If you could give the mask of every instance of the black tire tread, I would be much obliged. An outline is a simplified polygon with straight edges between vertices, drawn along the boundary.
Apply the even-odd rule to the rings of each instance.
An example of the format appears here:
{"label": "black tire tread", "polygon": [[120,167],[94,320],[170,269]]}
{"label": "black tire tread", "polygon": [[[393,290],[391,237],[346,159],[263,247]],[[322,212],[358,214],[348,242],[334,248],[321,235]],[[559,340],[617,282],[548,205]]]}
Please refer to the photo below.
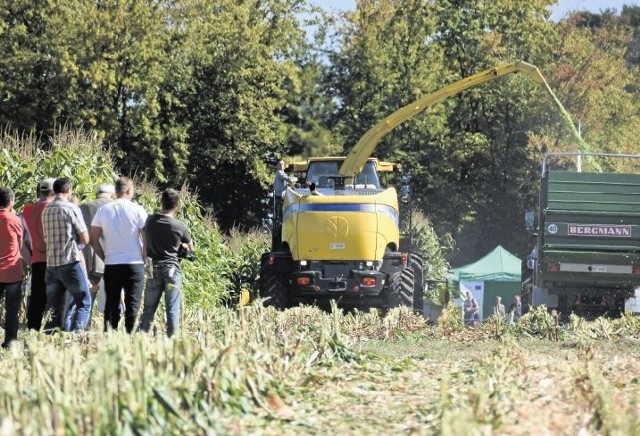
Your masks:
{"label": "black tire tread", "polygon": [[409,266],[400,272],[390,276],[386,296],[387,303],[386,305],[388,309],[396,307],[405,306],[412,307],[413,301],[413,272]]}
{"label": "black tire tread", "polygon": [[268,265],[266,262],[262,262],[261,268],[259,296],[266,299],[264,303],[267,306],[271,306],[277,309],[282,310],[288,307],[288,290],[287,281],[283,275],[272,265]]}
{"label": "black tire tread", "polygon": [[416,255],[412,255],[411,260],[411,264],[413,271],[414,280],[413,289],[413,302],[412,306],[416,314],[424,315],[424,287],[423,276],[424,272],[423,267],[423,262],[422,258]]}

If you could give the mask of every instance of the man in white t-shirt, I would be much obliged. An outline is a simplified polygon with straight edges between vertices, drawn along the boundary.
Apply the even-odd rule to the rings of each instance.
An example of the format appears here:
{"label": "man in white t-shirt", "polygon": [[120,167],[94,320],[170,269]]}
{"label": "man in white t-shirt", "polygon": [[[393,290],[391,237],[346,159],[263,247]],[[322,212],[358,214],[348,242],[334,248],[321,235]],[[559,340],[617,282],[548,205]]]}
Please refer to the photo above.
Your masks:
{"label": "man in white t-shirt", "polygon": [[141,206],[132,202],[134,194],[134,185],[131,179],[122,176],[116,182],[115,186],[116,200],[102,206],[97,210],[92,222],[90,232],[91,245],[98,256],[103,260],[105,265],[103,278],[105,287],[106,298],[105,309],[105,331],[110,327],[116,330],[120,319],[120,292],[124,289],[125,307],[125,326],[128,333],[132,333],[141,302],[144,284],[144,262],[142,246],[142,232],[148,215]]}

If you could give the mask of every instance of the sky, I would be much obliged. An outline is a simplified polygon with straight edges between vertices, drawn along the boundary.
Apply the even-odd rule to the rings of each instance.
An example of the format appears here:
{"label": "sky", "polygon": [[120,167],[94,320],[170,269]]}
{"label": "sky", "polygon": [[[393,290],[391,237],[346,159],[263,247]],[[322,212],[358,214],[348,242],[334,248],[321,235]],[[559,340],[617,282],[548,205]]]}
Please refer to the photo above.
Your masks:
{"label": "sky", "polygon": [[[556,21],[560,19],[569,12],[575,10],[588,10],[594,12],[598,12],[603,9],[610,8],[614,8],[620,11],[623,4],[632,5],[640,5],[640,0],[559,0],[558,5],[552,8],[552,20]],[[341,10],[353,9],[355,6],[355,0],[311,0],[311,3],[326,9]]]}

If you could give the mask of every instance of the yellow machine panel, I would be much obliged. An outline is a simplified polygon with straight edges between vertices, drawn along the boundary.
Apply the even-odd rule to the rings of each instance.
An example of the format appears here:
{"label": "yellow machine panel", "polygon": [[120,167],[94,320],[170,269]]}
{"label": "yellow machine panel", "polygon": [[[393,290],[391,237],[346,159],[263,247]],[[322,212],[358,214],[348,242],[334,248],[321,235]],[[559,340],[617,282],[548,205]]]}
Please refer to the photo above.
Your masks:
{"label": "yellow machine panel", "polygon": [[283,223],[283,241],[290,247],[293,260],[347,260],[378,261],[382,259],[386,248],[390,245],[395,251],[399,244],[399,236],[397,194],[394,188],[390,188],[379,193],[367,195],[357,195],[354,191],[351,196],[348,191],[343,195],[307,195],[289,188],[284,198]]}

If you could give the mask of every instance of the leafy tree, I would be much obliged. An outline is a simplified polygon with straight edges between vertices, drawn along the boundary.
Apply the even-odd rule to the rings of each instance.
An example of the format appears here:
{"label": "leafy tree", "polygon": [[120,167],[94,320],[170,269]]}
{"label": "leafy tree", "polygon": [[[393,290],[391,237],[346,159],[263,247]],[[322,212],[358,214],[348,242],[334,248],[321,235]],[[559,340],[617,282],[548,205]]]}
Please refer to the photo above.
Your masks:
{"label": "leafy tree", "polygon": [[329,121],[335,106],[326,87],[321,81],[326,67],[317,53],[308,52],[310,57],[299,61],[299,74],[292,82],[285,84],[287,91],[287,103],[280,113],[285,125],[286,133],[287,155],[299,155],[305,158],[313,156],[336,156],[342,154],[342,144],[339,138],[339,133],[331,128]]}
{"label": "leafy tree", "polygon": [[225,230],[235,225],[256,225],[266,209],[265,193],[269,191],[274,169],[269,164],[288,150],[284,142],[286,129],[280,115],[282,108],[286,106],[286,84],[297,80],[298,68],[291,60],[292,54],[305,38],[297,17],[303,3],[296,0],[275,0],[263,1],[257,4],[222,0],[216,2],[195,2],[184,10],[184,23],[189,26],[185,48],[193,73],[191,88],[185,98],[191,150],[189,168],[203,201],[212,206],[216,218]]}
{"label": "leafy tree", "polygon": [[[170,136],[171,126],[165,126],[160,122],[161,100],[160,90],[170,71],[166,49],[168,32],[164,2],[157,0],[133,0],[125,2],[114,0],[91,2],[65,0],[60,3],[58,9],[67,11],[59,17],[69,22],[52,20],[52,25],[59,29],[66,43],[65,48],[60,54],[62,67],[71,82],[70,97],[63,115],[74,126],[84,125],[99,130],[106,143],[116,146],[115,155],[123,171],[127,173],[136,173],[166,181],[167,175],[164,170],[166,157],[172,150],[172,142],[180,133]],[[184,166],[184,157],[174,156],[173,164],[178,173]],[[165,95],[163,101],[170,99]]]}
{"label": "leafy tree", "polygon": [[[460,253],[453,262],[463,263],[478,257],[499,243],[516,253],[526,253],[531,242],[522,229],[522,212],[533,205],[537,187],[532,169],[537,167],[539,159],[528,151],[528,132],[536,130],[539,126],[530,122],[530,109],[543,90],[529,79],[520,77],[508,77],[461,94],[455,101],[455,107],[447,119],[451,130],[443,139],[453,158],[441,163],[447,168],[451,168],[457,176],[457,180],[451,180],[452,186],[441,186],[435,197],[443,212],[441,220],[455,235]],[[494,66],[516,60],[524,60],[542,66],[546,63],[545,54],[554,41],[553,25],[548,21],[550,0],[525,3],[506,0],[483,3],[460,0],[440,2],[437,43],[443,47],[447,69],[458,79]],[[438,199],[448,199],[447,190],[455,192],[454,202],[449,206]]]}
{"label": "leafy tree", "polygon": [[133,0],[125,2],[114,0],[91,2],[72,0],[62,0],[58,2],[40,1],[12,1],[0,6],[0,64],[3,74],[0,84],[0,95],[4,95],[4,103],[0,110],[0,123],[10,125],[19,131],[37,131],[45,140],[53,134],[56,124],[90,128],[109,146],[115,146],[113,151],[123,171],[157,178],[162,181],[179,178],[186,171],[186,128],[176,124],[170,113],[174,102],[171,86],[179,86],[174,73],[179,72],[173,55],[167,16],[171,5],[161,0]]}
{"label": "leafy tree", "polygon": [[[343,135],[345,151],[350,149],[365,131],[390,112],[423,95],[433,87],[433,82],[438,83],[440,59],[439,51],[427,43],[434,33],[435,24],[430,12],[431,2],[419,0],[399,1],[366,0],[358,2],[356,10],[345,15],[346,21],[338,31],[340,42],[339,50],[329,55],[331,65],[326,78],[339,105],[331,121]],[[387,137],[378,150],[379,156],[387,156],[390,150],[403,148],[397,144],[406,144],[415,131],[405,133],[404,129],[400,134]],[[428,131],[422,130],[421,135],[428,135]]]}
{"label": "leafy tree", "polygon": [[633,38],[629,43],[627,52],[625,56],[628,62],[629,62],[635,66],[640,66],[640,6],[636,5],[624,5],[620,17],[621,21],[633,31]]}
{"label": "leafy tree", "polygon": [[342,144],[336,132],[328,122],[335,105],[326,83],[322,81],[324,73],[328,67],[326,54],[328,45],[327,36],[328,26],[335,18],[321,9],[313,6],[308,8],[302,25],[306,29],[307,37],[297,45],[296,49],[291,51],[290,59],[295,68],[286,78],[284,84],[286,100],[284,105],[279,111],[279,116],[283,123],[285,142],[285,153],[289,156],[298,156],[302,157],[340,155],[342,151]]}
{"label": "leafy tree", "polygon": [[[626,60],[628,49],[633,40],[635,30],[610,10],[597,15],[581,12],[570,15],[558,25],[559,42],[552,54],[553,60],[549,66],[549,78],[560,99],[572,114],[591,150],[595,152],[635,153],[637,148],[637,138],[640,133],[638,108],[640,103],[637,85],[638,69]],[[566,127],[560,123],[547,123],[539,137],[535,137],[533,144],[541,150],[559,151],[576,151],[576,145],[566,134]],[[548,102],[540,106],[546,111],[550,107]],[[616,166],[614,161],[605,164]]]}
{"label": "leafy tree", "polygon": [[46,138],[53,134],[55,122],[65,123],[62,113],[68,97],[69,81],[61,64],[58,53],[63,44],[51,22],[63,11],[56,11],[48,0],[1,0],[0,8],[0,125],[8,126],[20,132],[33,132]]}

